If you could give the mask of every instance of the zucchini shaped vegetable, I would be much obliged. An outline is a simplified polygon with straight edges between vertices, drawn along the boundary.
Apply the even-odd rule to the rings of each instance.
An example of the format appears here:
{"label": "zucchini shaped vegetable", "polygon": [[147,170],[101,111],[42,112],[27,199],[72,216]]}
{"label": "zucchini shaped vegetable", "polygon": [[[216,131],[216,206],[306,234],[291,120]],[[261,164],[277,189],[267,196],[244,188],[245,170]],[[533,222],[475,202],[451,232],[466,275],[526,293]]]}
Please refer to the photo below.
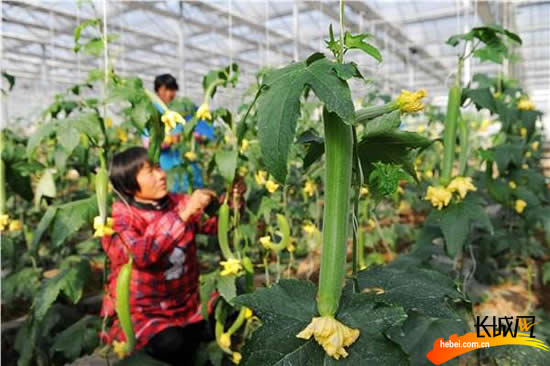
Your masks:
{"label": "zucchini shaped vegetable", "polygon": [[130,284],[133,261],[131,257],[130,257],[129,261],[121,267],[117,278],[116,287],[116,303],[115,308],[119,321],[121,327],[126,338],[126,342],[114,342],[115,351],[120,359],[132,353],[135,347],[136,340],[131,320],[129,299],[130,295]]}

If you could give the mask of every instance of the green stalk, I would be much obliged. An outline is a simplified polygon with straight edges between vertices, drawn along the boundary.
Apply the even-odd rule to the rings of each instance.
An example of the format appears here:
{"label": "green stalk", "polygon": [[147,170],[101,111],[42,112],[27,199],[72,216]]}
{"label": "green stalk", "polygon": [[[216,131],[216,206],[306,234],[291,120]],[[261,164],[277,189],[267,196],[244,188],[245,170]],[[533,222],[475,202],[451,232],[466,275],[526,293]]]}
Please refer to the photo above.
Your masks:
{"label": "green stalk", "polygon": [[448,100],[446,121],[443,141],[444,147],[444,151],[441,178],[441,184],[446,186],[450,182],[452,174],[452,168],[454,160],[456,140],[457,121],[458,121],[460,113],[460,108],[461,94],[462,92],[460,84],[462,65],[463,60],[460,58],[455,85],[450,88]]}
{"label": "green stalk", "polygon": [[399,108],[399,107],[395,102],[391,102],[380,106],[373,106],[361,109],[356,111],[356,115],[355,119],[356,125],[368,122],[368,121],[387,113],[391,112]]}
{"label": "green stalk", "polygon": [[466,122],[463,118],[458,121],[458,129],[460,145],[461,149],[459,155],[459,176],[465,176],[469,151],[469,130]]}
{"label": "green stalk", "polygon": [[338,308],[345,273],[346,251],[346,245],[348,233],[349,217],[349,206],[353,153],[353,142],[352,127],[346,124],[336,115],[323,108],[323,115],[325,134],[325,152],[326,156],[325,185],[325,201],[323,225],[323,238],[318,299],[318,309],[321,316],[334,316]]}

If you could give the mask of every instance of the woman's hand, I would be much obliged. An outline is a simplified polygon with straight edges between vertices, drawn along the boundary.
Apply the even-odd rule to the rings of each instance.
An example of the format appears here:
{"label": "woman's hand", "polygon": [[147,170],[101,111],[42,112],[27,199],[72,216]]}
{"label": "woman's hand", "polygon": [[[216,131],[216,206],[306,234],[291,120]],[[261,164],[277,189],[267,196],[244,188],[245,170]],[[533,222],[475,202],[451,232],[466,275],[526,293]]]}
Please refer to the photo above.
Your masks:
{"label": "woman's hand", "polygon": [[212,200],[216,198],[216,192],[212,190],[208,189],[198,189],[193,192],[190,197],[185,206],[179,213],[180,217],[183,221],[188,221],[189,217],[205,209],[209,204]]}

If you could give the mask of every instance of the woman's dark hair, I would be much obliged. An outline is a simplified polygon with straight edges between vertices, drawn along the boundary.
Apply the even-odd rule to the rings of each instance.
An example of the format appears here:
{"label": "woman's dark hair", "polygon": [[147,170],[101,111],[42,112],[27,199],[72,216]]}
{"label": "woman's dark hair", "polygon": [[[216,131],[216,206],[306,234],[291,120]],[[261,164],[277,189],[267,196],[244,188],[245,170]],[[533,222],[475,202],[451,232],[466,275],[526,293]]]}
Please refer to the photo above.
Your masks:
{"label": "woman's dark hair", "polygon": [[161,86],[165,86],[167,89],[174,90],[178,90],[179,88],[175,77],[170,74],[164,74],[157,76],[154,81],[154,89],[156,93],[159,90]]}
{"label": "woman's dark hair", "polygon": [[137,180],[137,175],[139,171],[144,165],[145,163],[149,163],[148,151],[142,147],[132,147],[115,155],[112,160],[110,168],[110,179],[113,186],[116,191],[129,197],[133,195],[140,190]]}

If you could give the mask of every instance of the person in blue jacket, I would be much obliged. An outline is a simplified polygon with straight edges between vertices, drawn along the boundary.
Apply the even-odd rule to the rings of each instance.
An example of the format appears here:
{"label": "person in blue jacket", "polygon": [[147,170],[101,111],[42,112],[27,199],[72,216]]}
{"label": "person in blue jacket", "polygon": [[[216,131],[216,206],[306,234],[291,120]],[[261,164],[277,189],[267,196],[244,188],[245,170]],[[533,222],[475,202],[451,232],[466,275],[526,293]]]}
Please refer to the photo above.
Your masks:
{"label": "person in blue jacket", "polygon": [[[171,170],[182,166],[183,161],[179,150],[173,148],[172,145],[179,143],[183,129],[183,125],[179,124],[172,130],[170,139],[165,139],[161,146],[161,150],[159,162],[162,169],[168,172]],[[154,81],[154,91],[166,106],[175,99],[177,92],[179,88],[176,79],[170,74],[163,74],[156,77]],[[200,137],[204,140],[212,140],[214,137],[214,132],[212,126],[207,122],[203,120],[199,120],[194,130],[195,135]],[[187,192],[189,185],[189,178],[187,172],[183,171],[180,178],[179,174],[175,174],[173,185],[169,188],[173,193],[183,192]],[[190,164],[193,174],[193,188],[201,188],[204,184],[202,176],[202,171],[197,161]],[[162,107],[152,103],[161,114],[163,112]],[[186,121],[191,119],[193,115],[188,115],[184,117]],[[144,136],[148,138],[148,130]]]}

